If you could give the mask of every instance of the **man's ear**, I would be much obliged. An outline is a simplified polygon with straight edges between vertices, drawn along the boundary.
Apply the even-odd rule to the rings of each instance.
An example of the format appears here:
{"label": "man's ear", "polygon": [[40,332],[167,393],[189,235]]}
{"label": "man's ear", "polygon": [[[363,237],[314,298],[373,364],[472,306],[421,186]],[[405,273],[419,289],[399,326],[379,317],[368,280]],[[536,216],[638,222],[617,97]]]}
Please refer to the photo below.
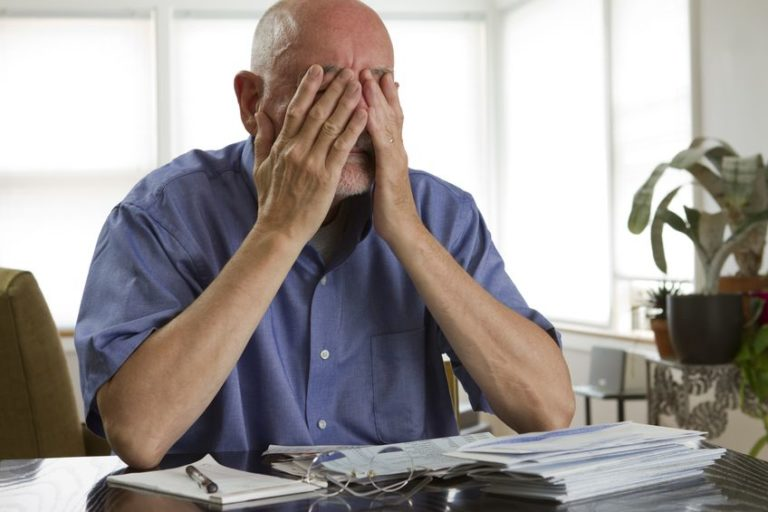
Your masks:
{"label": "man's ear", "polygon": [[234,87],[239,107],[241,119],[244,127],[251,135],[255,136],[257,129],[255,115],[258,109],[263,96],[264,86],[264,82],[262,77],[249,71],[241,71],[234,77]]}

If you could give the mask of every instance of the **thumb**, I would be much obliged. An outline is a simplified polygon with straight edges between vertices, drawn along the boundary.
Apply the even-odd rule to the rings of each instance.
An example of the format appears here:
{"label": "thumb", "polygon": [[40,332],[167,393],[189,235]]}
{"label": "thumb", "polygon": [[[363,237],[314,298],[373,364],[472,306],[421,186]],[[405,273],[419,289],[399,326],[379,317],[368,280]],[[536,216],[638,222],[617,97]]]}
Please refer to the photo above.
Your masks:
{"label": "thumb", "polygon": [[259,111],[254,114],[257,127],[257,131],[254,142],[254,151],[255,161],[257,165],[264,161],[268,156],[271,148],[274,142],[274,128],[268,117],[263,112]]}

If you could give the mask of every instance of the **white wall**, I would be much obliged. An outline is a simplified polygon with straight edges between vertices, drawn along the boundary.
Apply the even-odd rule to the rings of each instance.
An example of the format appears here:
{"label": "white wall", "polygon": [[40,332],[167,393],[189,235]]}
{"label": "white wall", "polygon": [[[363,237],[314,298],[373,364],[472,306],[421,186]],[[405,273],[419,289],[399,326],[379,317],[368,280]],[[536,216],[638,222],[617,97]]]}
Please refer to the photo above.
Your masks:
{"label": "white wall", "polygon": [[768,4],[765,0],[697,0],[692,2],[692,28],[694,64],[698,61],[698,70],[694,67],[694,82],[699,84],[698,109],[699,113],[698,126],[694,126],[694,133],[722,138],[734,145],[736,150],[744,154],[762,153],[765,157],[768,149]]}

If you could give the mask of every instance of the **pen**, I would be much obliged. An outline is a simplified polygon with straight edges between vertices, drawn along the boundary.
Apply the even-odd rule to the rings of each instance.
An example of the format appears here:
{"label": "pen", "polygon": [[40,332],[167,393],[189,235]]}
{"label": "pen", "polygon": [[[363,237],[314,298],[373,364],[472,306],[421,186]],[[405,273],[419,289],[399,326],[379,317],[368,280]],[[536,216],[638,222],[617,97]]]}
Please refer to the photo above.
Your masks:
{"label": "pen", "polygon": [[218,491],[218,485],[212,481],[195,467],[192,465],[186,466],[186,472],[190,478],[197,482],[199,486],[204,487],[208,493],[214,493]]}

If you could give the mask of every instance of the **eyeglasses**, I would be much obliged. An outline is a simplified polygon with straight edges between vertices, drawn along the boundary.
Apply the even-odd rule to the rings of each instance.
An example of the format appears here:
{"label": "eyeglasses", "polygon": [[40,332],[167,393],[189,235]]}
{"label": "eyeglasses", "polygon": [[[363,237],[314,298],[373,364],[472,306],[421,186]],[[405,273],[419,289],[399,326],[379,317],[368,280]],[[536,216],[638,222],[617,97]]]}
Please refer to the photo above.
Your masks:
{"label": "eyeglasses", "polygon": [[432,480],[426,473],[426,468],[416,468],[412,455],[399,447],[389,446],[378,451],[370,458],[354,450],[330,451],[317,454],[308,466],[304,481],[310,483],[324,481],[334,486],[336,490],[327,492],[324,497],[333,497],[345,492],[357,497],[368,497],[401,491],[414,481],[420,479],[415,489],[408,489],[410,497]]}

